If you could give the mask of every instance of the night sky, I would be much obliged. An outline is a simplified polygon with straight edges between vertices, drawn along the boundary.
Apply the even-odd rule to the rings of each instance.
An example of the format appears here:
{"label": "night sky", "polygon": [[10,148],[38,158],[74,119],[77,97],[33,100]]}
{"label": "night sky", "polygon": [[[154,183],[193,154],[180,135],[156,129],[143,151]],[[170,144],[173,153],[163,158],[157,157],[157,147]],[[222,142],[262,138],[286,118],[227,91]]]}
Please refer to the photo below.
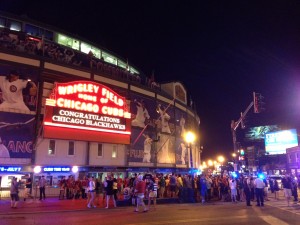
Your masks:
{"label": "night sky", "polygon": [[273,125],[277,124],[284,128],[297,128],[300,132],[300,100],[300,1],[285,0],[279,1],[274,0],[270,1],[179,1],[175,0],[169,1],[154,0],[144,1],[56,1],[36,1],[8,0],[0,2],[0,10],[9,12],[19,15],[25,15],[30,18],[62,29],[91,41],[115,53],[145,73],[150,76],[153,70],[157,82],[181,81],[185,86],[195,105],[201,120],[200,129],[201,134],[200,141],[204,149],[202,158],[214,157],[219,154],[230,154],[233,150],[230,122],[239,118],[241,112],[245,110],[252,100],[252,91],[259,92],[265,97],[266,109],[263,113],[254,114],[252,109],[247,115],[246,127],[265,125]]}

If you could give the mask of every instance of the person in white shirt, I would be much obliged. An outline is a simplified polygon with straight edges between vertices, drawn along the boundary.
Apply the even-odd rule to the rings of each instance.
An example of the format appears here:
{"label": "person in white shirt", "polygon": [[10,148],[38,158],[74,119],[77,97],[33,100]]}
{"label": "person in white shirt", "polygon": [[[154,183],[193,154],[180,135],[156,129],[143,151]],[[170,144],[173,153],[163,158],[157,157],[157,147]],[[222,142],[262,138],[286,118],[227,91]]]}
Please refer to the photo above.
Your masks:
{"label": "person in white shirt", "polygon": [[94,204],[95,194],[96,185],[94,179],[94,177],[89,177],[88,190],[90,196],[89,201],[87,207],[89,208],[93,207],[96,208],[96,205]]}
{"label": "person in white shirt", "polygon": [[182,165],[185,165],[186,163],[186,157],[187,151],[187,147],[185,143],[181,143],[180,145],[181,151],[181,161]]}
{"label": "person in white shirt", "polygon": [[235,179],[236,178],[231,178],[233,179],[230,179],[229,183],[231,191],[231,194],[232,202],[236,203],[237,202],[236,198],[237,194],[237,183]]}
{"label": "person in white shirt", "polygon": [[150,135],[145,134],[147,135],[143,134],[144,138],[145,136],[144,145],[144,153],[143,162],[150,163],[151,155],[151,150],[152,142],[153,140],[148,136]]}
{"label": "person in white shirt", "polygon": [[169,125],[170,116],[169,115],[166,111],[165,107],[164,109],[159,103],[158,107],[158,111],[160,115],[161,120],[161,124],[162,130],[160,130],[164,133],[169,133],[169,134],[171,133]]}
{"label": "person in white shirt", "polygon": [[23,99],[23,95],[22,91],[26,88],[28,83],[31,85],[30,91],[30,95],[36,95],[37,88],[34,82],[26,80],[20,79],[19,80],[20,76],[17,71],[11,71],[9,75],[5,77],[6,76],[0,76],[0,88],[2,92],[2,95],[3,101],[0,105],[0,110],[18,110],[26,113],[31,111],[29,109],[25,104]]}
{"label": "person in white shirt", "polygon": [[259,177],[259,174],[258,176],[254,181],[256,197],[257,201],[257,205],[255,206],[264,206],[264,193],[265,183],[264,183],[262,178]]}
{"label": "person in white shirt", "polygon": [[145,123],[146,119],[150,119],[150,116],[147,109],[145,107],[145,103],[142,101],[138,102],[135,98],[134,103],[136,103],[137,111],[135,118],[132,120],[131,125],[143,128],[145,127]]}
{"label": "person in white shirt", "polygon": [[2,142],[1,136],[0,138],[0,158],[10,158],[10,154],[8,149],[6,147]]}

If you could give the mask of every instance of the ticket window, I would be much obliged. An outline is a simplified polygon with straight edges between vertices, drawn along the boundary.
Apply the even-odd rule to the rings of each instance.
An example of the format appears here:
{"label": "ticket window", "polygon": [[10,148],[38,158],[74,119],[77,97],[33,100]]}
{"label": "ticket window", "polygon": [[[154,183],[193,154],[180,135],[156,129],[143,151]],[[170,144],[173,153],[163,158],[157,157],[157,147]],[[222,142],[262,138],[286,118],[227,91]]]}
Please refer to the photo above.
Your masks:
{"label": "ticket window", "polygon": [[34,176],[34,185],[37,186],[38,186],[40,178],[42,177],[40,176]]}
{"label": "ticket window", "polygon": [[53,180],[53,176],[46,176],[47,186],[52,186],[53,185],[53,181],[52,183]]}

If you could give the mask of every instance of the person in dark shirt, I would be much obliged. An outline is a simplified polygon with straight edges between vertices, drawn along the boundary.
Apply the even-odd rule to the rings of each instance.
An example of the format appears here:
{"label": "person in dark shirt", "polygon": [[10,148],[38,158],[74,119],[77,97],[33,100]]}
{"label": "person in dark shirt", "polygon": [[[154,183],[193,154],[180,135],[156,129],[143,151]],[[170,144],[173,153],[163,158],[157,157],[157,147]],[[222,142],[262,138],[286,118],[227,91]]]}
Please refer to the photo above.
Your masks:
{"label": "person in dark shirt", "polygon": [[112,197],[114,205],[115,208],[116,206],[116,200],[114,196],[113,187],[113,180],[111,175],[109,175],[106,182],[107,182],[106,189],[106,207],[104,208],[108,208],[109,206],[109,201],[111,197]]}
{"label": "person in dark shirt", "polygon": [[24,200],[25,202],[27,198],[34,198],[31,196],[32,184],[32,179],[29,177],[28,177],[25,184]]}
{"label": "person in dark shirt", "polygon": [[284,191],[285,196],[287,201],[287,205],[290,206],[290,199],[292,195],[292,182],[291,178],[287,173],[283,179],[282,177],[282,184]]}

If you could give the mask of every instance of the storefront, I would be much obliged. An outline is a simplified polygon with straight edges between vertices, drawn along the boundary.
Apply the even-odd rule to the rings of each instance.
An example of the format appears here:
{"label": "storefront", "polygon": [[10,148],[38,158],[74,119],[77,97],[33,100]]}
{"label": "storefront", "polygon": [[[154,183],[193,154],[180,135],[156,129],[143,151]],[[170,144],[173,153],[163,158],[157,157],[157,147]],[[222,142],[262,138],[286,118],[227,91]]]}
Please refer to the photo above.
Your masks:
{"label": "storefront", "polygon": [[19,166],[13,165],[11,166],[0,166],[0,198],[3,197],[9,197],[10,195],[10,188],[13,177],[16,177],[18,182],[20,182],[20,189],[22,195],[22,190],[24,189],[26,180],[28,177],[32,176],[32,172],[31,167],[25,166]]}
{"label": "storefront", "polygon": [[39,188],[38,184],[41,177],[45,176],[47,183],[46,190],[45,188],[46,196],[57,196],[59,195],[60,185],[59,187],[60,181],[64,178],[68,179],[67,178],[73,175],[74,179],[78,179],[79,171],[79,167],[75,166],[71,167],[72,166],[46,166],[42,167],[38,166],[35,166],[33,170],[34,171],[33,178],[33,196],[35,197],[39,197]]}

